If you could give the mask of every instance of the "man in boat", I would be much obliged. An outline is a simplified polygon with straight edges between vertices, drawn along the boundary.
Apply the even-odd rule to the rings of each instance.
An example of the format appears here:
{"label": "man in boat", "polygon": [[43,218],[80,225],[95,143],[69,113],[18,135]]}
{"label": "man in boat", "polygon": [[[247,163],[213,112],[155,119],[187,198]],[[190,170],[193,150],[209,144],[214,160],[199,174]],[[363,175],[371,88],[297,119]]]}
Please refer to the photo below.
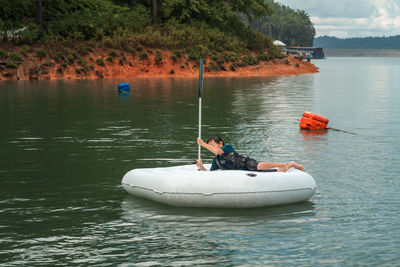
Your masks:
{"label": "man in boat", "polygon": [[[228,170],[238,170],[261,171],[272,171],[285,172],[289,169],[293,167],[303,171],[306,169],[303,166],[294,162],[280,163],[258,162],[254,159],[247,157],[245,157],[237,153],[232,146],[223,142],[222,138],[218,135],[214,134],[208,139],[207,143],[203,141],[199,136],[197,139],[197,143],[211,152],[215,155],[212,164],[210,171],[219,170],[217,169]],[[201,159],[197,161],[197,165],[201,170],[206,171],[206,170],[202,163]]]}

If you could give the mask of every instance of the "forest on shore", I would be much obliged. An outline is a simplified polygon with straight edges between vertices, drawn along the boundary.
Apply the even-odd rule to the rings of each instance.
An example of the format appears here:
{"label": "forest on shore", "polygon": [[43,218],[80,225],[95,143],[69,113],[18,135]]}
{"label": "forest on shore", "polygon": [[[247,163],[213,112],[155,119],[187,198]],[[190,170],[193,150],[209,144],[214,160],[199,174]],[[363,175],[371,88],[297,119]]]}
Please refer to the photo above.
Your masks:
{"label": "forest on shore", "polygon": [[303,10],[294,10],[287,6],[277,3],[272,0],[266,0],[265,2],[270,6],[274,13],[253,20],[250,24],[252,28],[266,35],[271,36],[275,39],[283,42],[289,46],[304,46],[309,47],[313,46],[313,42],[315,34],[315,29],[308,14]]}
{"label": "forest on shore", "polygon": [[[274,37],[290,44],[308,45],[313,39],[316,32],[305,11],[296,11],[269,0],[224,0],[220,1],[206,0],[41,0],[22,0],[16,1],[0,0],[0,71],[16,68],[27,58],[40,59],[40,66],[31,66],[29,72],[41,72],[47,68],[57,66],[60,73],[70,65],[77,65],[76,72],[87,73],[94,70],[98,66],[103,66],[117,61],[120,65],[129,64],[127,57],[142,60],[154,59],[153,64],[161,64],[165,57],[164,51],[168,51],[168,60],[176,61],[183,58],[187,61],[197,62],[201,58],[208,59],[206,70],[211,71],[226,70],[226,63],[233,70],[238,67],[260,64],[260,62],[283,58],[278,48],[273,43]],[[87,56],[100,48],[105,52],[99,57]]]}

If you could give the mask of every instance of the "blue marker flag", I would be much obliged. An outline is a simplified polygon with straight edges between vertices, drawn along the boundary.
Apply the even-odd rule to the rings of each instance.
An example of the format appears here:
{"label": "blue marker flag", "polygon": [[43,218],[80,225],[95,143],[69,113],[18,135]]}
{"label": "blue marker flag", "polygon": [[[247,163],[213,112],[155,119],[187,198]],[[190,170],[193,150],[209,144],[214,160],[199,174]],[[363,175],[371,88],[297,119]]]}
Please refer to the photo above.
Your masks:
{"label": "blue marker flag", "polygon": [[203,97],[202,96],[203,84],[203,59],[200,59],[199,70],[199,98]]}

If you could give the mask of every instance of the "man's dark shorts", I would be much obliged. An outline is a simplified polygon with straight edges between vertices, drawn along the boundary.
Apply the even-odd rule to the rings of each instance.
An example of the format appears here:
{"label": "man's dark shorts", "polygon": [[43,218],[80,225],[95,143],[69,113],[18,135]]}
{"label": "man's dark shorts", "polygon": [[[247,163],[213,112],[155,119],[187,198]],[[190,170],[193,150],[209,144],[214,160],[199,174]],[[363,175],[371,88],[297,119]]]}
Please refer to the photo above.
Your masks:
{"label": "man's dark shorts", "polygon": [[254,159],[247,157],[246,160],[246,169],[250,171],[257,171],[257,168],[258,162]]}

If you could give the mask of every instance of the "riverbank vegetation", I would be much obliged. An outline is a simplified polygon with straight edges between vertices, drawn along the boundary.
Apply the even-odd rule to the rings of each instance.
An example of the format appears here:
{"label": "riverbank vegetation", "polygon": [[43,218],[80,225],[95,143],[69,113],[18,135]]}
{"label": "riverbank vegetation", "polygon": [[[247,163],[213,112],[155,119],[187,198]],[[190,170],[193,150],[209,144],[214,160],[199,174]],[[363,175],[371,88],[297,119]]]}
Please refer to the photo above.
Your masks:
{"label": "riverbank vegetation", "polygon": [[[0,0],[0,12],[2,16],[0,23],[0,71],[17,68],[26,61],[31,61],[30,65],[24,67],[30,78],[34,78],[50,67],[57,68],[57,73],[63,73],[69,66],[73,66],[78,73],[88,73],[110,64],[131,65],[136,61],[143,61],[155,58],[152,64],[161,65],[166,60],[192,62],[196,63],[201,57],[207,59],[206,70],[215,71],[234,70],[239,67],[258,64],[259,62],[279,59],[283,57],[278,48],[272,44],[273,38],[253,29],[250,25],[255,19],[269,16],[274,13],[271,2],[260,0],[220,1],[204,0],[75,0],[66,1],[60,0],[24,0],[14,1]],[[167,54],[168,58],[162,57]]]}

